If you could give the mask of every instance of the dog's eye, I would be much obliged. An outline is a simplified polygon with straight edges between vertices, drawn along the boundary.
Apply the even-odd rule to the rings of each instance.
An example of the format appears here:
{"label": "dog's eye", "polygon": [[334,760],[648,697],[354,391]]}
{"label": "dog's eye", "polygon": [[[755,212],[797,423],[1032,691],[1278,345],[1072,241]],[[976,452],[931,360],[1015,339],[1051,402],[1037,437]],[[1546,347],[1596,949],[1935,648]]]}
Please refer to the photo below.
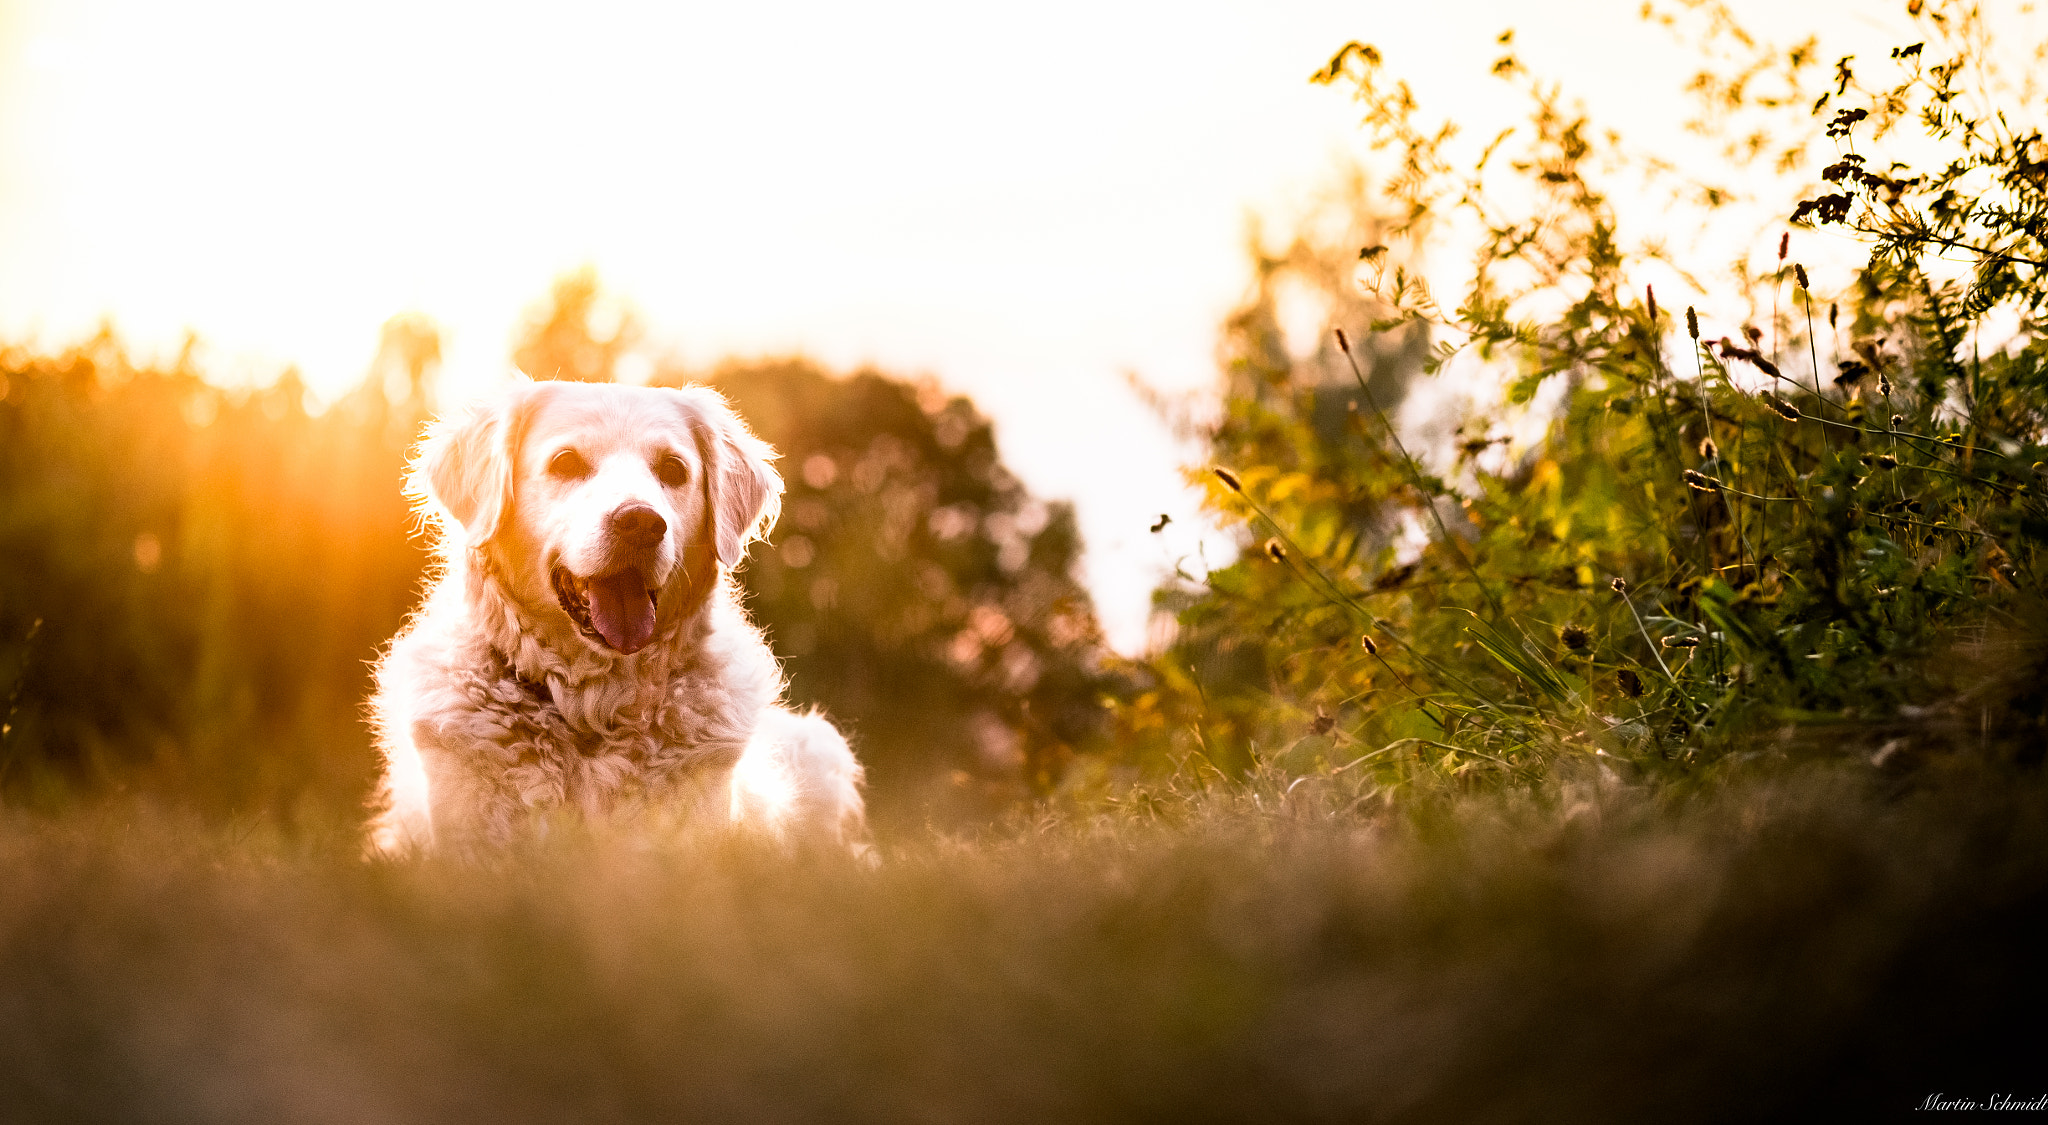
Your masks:
{"label": "dog's eye", "polygon": [[657,459],[654,465],[654,471],[663,484],[669,487],[679,487],[689,480],[689,466],[678,456],[672,453],[663,455]]}
{"label": "dog's eye", "polygon": [[563,479],[576,479],[589,474],[590,467],[585,459],[573,449],[563,449],[554,455],[548,465],[548,472],[555,477]]}

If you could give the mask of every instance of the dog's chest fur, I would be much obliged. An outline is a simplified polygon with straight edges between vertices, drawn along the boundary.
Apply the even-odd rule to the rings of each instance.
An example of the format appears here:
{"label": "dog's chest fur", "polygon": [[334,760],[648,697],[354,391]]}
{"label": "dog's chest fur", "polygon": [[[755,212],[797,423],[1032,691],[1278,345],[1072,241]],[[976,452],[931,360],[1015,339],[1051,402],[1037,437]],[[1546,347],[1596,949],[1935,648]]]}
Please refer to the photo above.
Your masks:
{"label": "dog's chest fur", "polygon": [[[564,806],[594,817],[650,796],[672,801],[677,790],[714,781],[740,759],[761,711],[780,696],[784,684],[772,656],[753,629],[745,627],[731,589],[722,581],[702,611],[670,626],[654,645],[631,657],[586,651],[567,658],[543,642],[534,621],[478,568],[443,578],[412,630],[398,640],[380,670],[379,707],[406,716],[434,788],[437,827],[452,834],[503,839],[526,817]],[[465,602],[463,614],[435,613],[439,599]],[[438,629],[443,622],[482,626],[465,633]]]}

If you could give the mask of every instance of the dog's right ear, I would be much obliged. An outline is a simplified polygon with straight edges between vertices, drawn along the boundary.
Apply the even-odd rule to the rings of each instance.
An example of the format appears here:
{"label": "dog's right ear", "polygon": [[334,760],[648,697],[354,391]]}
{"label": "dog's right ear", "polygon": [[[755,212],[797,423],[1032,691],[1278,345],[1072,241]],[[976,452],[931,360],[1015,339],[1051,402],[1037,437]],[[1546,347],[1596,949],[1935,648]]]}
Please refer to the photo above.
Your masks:
{"label": "dog's right ear", "polygon": [[438,511],[461,527],[467,547],[480,548],[489,543],[509,517],[515,489],[516,463],[526,402],[534,385],[523,379],[507,391],[469,406],[453,417],[436,422],[427,433],[411,473],[407,491],[431,514]]}

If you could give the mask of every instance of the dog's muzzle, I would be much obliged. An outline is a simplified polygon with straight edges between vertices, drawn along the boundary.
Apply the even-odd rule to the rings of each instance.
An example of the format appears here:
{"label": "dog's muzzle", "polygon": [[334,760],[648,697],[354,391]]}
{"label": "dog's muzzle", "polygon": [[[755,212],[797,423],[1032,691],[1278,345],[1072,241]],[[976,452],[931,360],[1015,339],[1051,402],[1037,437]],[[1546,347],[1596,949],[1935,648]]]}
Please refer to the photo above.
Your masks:
{"label": "dog's muzzle", "polygon": [[622,505],[606,516],[604,529],[611,563],[606,572],[586,578],[559,564],[552,569],[551,581],[559,603],[586,638],[623,654],[633,654],[648,645],[655,634],[658,591],[650,580],[655,571],[655,553],[667,533],[668,523],[659,512],[644,502],[634,501]]}

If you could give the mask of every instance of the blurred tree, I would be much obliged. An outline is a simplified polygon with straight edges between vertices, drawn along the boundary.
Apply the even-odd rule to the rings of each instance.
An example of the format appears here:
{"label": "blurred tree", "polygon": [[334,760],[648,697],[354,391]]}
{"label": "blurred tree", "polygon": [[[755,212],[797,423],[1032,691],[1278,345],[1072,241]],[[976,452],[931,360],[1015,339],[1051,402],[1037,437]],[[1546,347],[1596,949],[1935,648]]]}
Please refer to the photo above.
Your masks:
{"label": "blurred tree", "polygon": [[303,386],[291,371],[271,387],[234,393],[203,381],[187,352],[169,369],[134,366],[110,332],[54,357],[0,349],[0,700],[0,798],[48,801],[80,788],[139,787],[218,814],[266,814],[346,823],[357,816],[370,777],[371,745],[358,716],[370,659],[403,619],[425,559],[405,535],[410,516],[397,486],[418,415],[390,409],[370,383],[318,417],[306,414]]}
{"label": "blurred tree", "polygon": [[533,378],[591,382],[615,381],[619,360],[639,344],[643,334],[638,317],[626,306],[603,296],[595,270],[588,267],[557,279],[548,300],[528,312],[521,326],[512,356],[517,367]]}
{"label": "blurred tree", "polygon": [[[723,391],[754,430],[778,448],[787,491],[779,528],[742,571],[752,610],[786,664],[796,702],[820,704],[853,731],[880,815],[971,816],[1055,783],[1076,752],[1096,747],[1104,731],[1102,641],[1090,597],[1074,575],[1082,547],[1070,504],[1037,500],[1000,462],[992,426],[967,399],[866,371],[837,379],[800,360],[726,364],[699,381]],[[684,374],[670,370],[657,381],[680,384]]]}
{"label": "blurred tree", "polygon": [[381,330],[378,352],[371,366],[371,380],[382,392],[387,402],[394,406],[417,406],[425,401],[427,384],[442,362],[441,333],[430,319],[419,313],[403,313],[389,319]]}

